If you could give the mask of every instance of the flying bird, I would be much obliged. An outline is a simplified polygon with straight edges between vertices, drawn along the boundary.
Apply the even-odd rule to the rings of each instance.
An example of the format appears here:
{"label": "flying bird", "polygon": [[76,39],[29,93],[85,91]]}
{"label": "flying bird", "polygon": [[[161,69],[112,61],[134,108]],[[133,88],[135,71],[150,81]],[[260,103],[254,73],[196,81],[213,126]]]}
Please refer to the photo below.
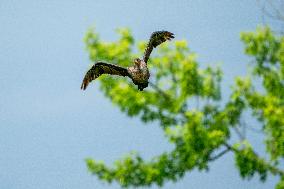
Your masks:
{"label": "flying bird", "polygon": [[125,68],[117,65],[104,62],[96,62],[86,73],[81,86],[81,89],[84,90],[86,89],[90,82],[94,80],[103,74],[117,75],[131,78],[132,82],[136,85],[137,85],[139,90],[141,91],[148,86],[148,80],[150,76],[150,74],[147,65],[148,60],[153,49],[154,48],[166,41],[174,38],[174,34],[170,32],[166,31],[156,31],[151,34],[151,36],[144,53],[143,59],[135,58],[133,61],[133,66]]}

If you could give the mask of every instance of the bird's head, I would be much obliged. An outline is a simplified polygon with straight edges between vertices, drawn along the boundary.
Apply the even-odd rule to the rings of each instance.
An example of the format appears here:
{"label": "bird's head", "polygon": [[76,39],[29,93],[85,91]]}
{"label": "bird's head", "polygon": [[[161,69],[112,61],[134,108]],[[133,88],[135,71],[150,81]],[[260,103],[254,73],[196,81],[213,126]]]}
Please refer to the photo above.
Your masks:
{"label": "bird's head", "polygon": [[135,58],[134,61],[135,66],[136,65],[140,65],[141,60],[139,58]]}

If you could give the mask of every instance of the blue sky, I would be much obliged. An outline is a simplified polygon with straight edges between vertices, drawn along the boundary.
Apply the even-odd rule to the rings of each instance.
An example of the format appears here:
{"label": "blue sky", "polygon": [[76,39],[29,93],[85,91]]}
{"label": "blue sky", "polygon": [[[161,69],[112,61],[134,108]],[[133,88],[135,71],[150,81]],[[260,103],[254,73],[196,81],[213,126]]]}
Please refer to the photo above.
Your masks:
{"label": "blue sky", "polygon": [[[209,64],[221,63],[224,71],[224,92],[229,93],[229,87],[235,75],[244,75],[246,71],[246,64],[249,60],[243,53],[243,46],[239,39],[239,32],[244,31],[253,31],[261,22],[261,13],[256,1],[233,1],[225,0],[213,1],[209,0],[197,1],[184,0],[176,1],[151,0],[137,1],[100,1],[96,0],[72,1],[29,1],[1,0],[0,5],[0,87],[0,188],[15,189],[38,189],[61,188],[76,189],[80,188],[89,189],[115,189],[120,187],[116,184],[108,185],[99,181],[88,173],[84,162],[85,158],[90,157],[103,160],[109,164],[131,151],[135,150],[140,152],[144,157],[149,158],[171,148],[157,124],[144,125],[137,119],[128,117],[120,112],[98,89],[97,85],[93,84],[84,92],[80,91],[81,80],[90,63],[83,39],[87,29],[95,24],[102,39],[110,41],[118,38],[113,29],[120,27],[130,27],[137,40],[144,40],[149,38],[150,33],[156,30],[166,29],[174,33],[177,39],[186,39],[192,51],[198,54],[198,60],[203,64]],[[242,180],[234,166],[233,156],[230,154],[212,163],[208,173],[190,172],[179,182],[175,184],[168,182],[164,188],[193,188],[197,189],[212,188],[256,188],[261,189],[272,188],[278,179],[269,177],[266,183],[259,182],[257,176],[250,181]],[[251,135],[257,149],[263,148],[261,138],[256,135]]]}

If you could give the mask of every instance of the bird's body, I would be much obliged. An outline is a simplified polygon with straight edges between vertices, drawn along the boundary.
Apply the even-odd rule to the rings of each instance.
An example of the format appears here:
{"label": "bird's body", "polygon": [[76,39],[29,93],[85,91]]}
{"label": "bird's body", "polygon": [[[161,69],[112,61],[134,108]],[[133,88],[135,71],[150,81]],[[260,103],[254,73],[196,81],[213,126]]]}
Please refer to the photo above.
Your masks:
{"label": "bird's body", "polygon": [[89,70],[88,70],[83,80],[81,87],[81,89],[85,90],[89,83],[97,78],[101,75],[103,74],[107,74],[123,76],[127,76],[132,79],[132,82],[136,85],[137,85],[139,90],[141,91],[148,86],[148,82],[150,75],[147,65],[147,62],[153,49],[159,45],[167,40],[171,40],[174,37],[172,33],[167,31],[158,31],[153,33],[152,33],[151,37],[147,46],[142,60],[138,58],[134,59],[133,64],[134,65],[126,68],[125,68],[112,64],[102,62],[98,62],[92,66],[93,67]]}
{"label": "bird's body", "polygon": [[130,67],[127,68],[128,74],[129,72],[130,77],[135,85],[137,85],[139,90],[141,90],[141,91],[148,86],[148,80],[150,76],[150,74],[147,65],[144,61],[139,59],[135,59],[134,61],[134,65]]}

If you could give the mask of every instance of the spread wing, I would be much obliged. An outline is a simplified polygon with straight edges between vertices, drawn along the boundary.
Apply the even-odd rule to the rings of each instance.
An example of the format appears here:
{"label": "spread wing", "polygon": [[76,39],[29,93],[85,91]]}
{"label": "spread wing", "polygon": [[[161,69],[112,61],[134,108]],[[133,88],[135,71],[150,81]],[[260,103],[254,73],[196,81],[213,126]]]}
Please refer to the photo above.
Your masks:
{"label": "spread wing", "polygon": [[129,76],[129,74],[126,68],[121,67],[113,64],[110,64],[102,62],[98,62],[92,66],[86,73],[81,86],[81,89],[84,90],[86,89],[89,83],[99,77],[100,75],[105,74],[115,75],[124,76]]}
{"label": "spread wing", "polygon": [[157,31],[152,33],[149,41],[147,46],[145,50],[143,59],[146,64],[148,60],[153,49],[154,48],[155,48],[162,43],[173,38],[174,38],[174,34],[170,32],[166,31]]}

